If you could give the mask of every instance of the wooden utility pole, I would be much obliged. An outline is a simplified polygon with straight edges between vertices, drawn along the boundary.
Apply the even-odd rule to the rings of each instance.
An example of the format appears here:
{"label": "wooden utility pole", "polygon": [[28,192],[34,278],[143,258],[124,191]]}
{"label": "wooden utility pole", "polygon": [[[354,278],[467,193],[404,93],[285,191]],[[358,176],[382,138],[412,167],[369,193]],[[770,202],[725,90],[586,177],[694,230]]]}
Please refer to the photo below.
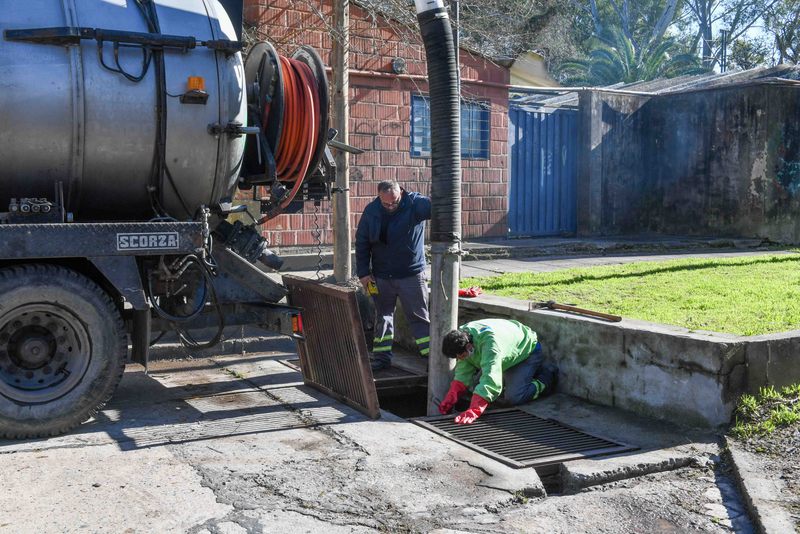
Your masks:
{"label": "wooden utility pole", "polygon": [[[334,84],[333,103],[334,127],[338,132],[337,141],[349,145],[349,0],[334,0],[334,29],[332,57]],[[349,185],[349,154],[342,150],[335,150],[336,179],[333,197],[334,231],[334,277],[337,282],[342,283],[351,278],[351,235]]]}

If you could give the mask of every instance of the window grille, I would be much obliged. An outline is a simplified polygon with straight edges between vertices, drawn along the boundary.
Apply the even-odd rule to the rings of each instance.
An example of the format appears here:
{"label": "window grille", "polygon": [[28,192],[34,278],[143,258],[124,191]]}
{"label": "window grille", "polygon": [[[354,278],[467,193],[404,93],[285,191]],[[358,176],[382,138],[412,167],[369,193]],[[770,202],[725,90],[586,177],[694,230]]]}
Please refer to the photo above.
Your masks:
{"label": "window grille", "polygon": [[[461,100],[461,156],[465,159],[489,159],[490,120],[490,104],[486,102]],[[427,96],[413,94],[411,104],[411,157],[430,157],[431,143],[430,101]]]}

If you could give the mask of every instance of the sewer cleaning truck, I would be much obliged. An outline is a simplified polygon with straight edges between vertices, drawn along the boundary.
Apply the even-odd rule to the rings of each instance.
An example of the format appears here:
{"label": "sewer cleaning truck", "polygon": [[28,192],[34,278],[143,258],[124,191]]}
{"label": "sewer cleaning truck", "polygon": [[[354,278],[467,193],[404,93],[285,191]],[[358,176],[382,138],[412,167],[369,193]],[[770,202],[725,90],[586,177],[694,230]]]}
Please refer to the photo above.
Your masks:
{"label": "sewer cleaning truck", "polygon": [[[0,339],[0,438],[32,438],[61,434],[91,417],[113,395],[129,359],[147,366],[150,345],[165,332],[174,332],[186,346],[201,348],[219,343],[225,325],[251,325],[302,338],[301,310],[280,303],[287,290],[264,271],[279,268],[282,260],[268,248],[258,226],[306,201],[328,198],[336,169],[329,149],[335,132],[328,130],[328,88],[324,66],[315,50],[301,46],[289,56],[281,56],[269,42],[253,43],[242,60],[242,0],[34,0],[0,3]],[[246,197],[257,213],[237,201]],[[196,339],[200,328],[209,340]]]}

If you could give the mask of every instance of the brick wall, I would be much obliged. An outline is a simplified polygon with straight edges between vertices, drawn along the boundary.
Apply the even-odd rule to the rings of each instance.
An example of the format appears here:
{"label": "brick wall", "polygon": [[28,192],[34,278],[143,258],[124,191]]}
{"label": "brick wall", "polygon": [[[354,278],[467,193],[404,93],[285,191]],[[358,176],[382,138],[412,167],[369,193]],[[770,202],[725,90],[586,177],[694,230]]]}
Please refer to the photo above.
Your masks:
{"label": "brick wall", "polygon": [[[382,180],[396,180],[407,190],[430,194],[431,173],[430,158],[412,158],[410,154],[410,111],[412,93],[427,93],[424,51],[416,28],[406,28],[396,22],[381,18],[374,19],[351,2],[350,97],[350,144],[365,150],[364,154],[350,156],[350,191],[353,234],[364,207],[377,195],[377,183]],[[463,238],[505,236],[507,231],[508,145],[508,92],[504,86],[509,80],[508,70],[485,59],[461,50],[462,95],[466,98],[491,103],[490,156],[488,160],[462,160]],[[245,0],[245,20],[257,28],[258,38],[271,41],[281,54],[289,54],[303,43],[317,48],[326,64],[330,64],[332,9],[330,2],[303,0]],[[306,203],[302,213],[280,216],[264,225],[264,234],[275,248],[314,244],[315,219],[321,230],[320,238],[323,244],[333,243],[331,203],[323,201],[315,218],[313,203]],[[408,71],[402,75],[392,74],[391,62],[396,56],[405,59]]]}

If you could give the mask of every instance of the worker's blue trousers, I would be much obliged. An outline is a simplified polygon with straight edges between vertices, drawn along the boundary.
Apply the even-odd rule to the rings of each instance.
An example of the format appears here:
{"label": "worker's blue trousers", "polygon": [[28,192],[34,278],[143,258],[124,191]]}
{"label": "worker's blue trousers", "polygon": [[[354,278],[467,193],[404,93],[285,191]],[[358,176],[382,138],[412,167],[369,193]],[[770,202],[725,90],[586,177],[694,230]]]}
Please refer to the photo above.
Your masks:
{"label": "worker's blue trousers", "polygon": [[392,347],[394,336],[394,315],[397,299],[400,301],[421,356],[427,357],[429,352],[430,332],[430,324],[428,306],[428,292],[425,273],[423,272],[407,278],[395,279],[376,278],[378,294],[373,296],[377,314],[377,320],[374,331],[373,350],[373,359],[381,361],[390,361],[392,356]]}
{"label": "worker's blue trousers", "polygon": [[539,342],[527,359],[503,372],[503,390],[499,400],[501,404],[516,405],[530,401],[536,398],[544,391],[543,386],[550,387],[551,385],[535,381],[536,375],[542,365],[544,359],[541,344]]}

